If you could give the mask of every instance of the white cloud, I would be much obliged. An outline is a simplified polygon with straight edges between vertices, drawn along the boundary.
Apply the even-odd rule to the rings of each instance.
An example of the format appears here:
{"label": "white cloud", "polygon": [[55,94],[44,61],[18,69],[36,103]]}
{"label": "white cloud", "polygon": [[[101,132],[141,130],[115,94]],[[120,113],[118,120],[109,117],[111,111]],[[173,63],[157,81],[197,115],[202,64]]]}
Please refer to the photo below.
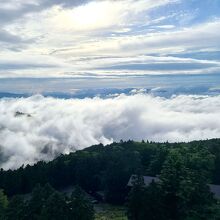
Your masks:
{"label": "white cloud", "polygon": [[[207,58],[209,51],[220,51],[220,46],[219,42],[220,34],[220,20],[217,18],[210,18],[194,25],[191,16],[200,16],[198,10],[183,11],[180,0],[122,0],[118,1],[110,0],[96,0],[91,1],[83,0],[78,1],[44,0],[32,0],[24,1],[18,0],[5,2],[0,0],[0,21],[2,24],[1,28],[0,45],[2,49],[0,55],[6,64],[12,64],[11,68],[3,68],[7,65],[1,65],[0,69],[1,73],[1,77],[14,76],[23,76],[27,77],[38,76],[65,76],[67,72],[69,76],[76,76],[90,73],[99,75],[154,74],[184,74],[219,73],[219,64],[208,67],[206,59],[202,60],[192,61],[194,68],[185,69],[185,60],[182,59],[183,67],[179,66],[175,70],[171,67],[168,73],[167,68],[163,71],[159,69],[146,68],[142,70],[138,69],[132,69],[135,64],[144,62],[142,57],[149,57],[153,55],[159,62],[160,57],[166,58],[166,67],[175,60],[167,54],[176,54],[176,56],[181,53],[207,51]],[[103,69],[103,65],[122,66],[125,62],[130,65],[130,68],[115,70]],[[34,59],[39,63],[42,59],[44,65],[39,65],[30,72],[30,64]],[[58,67],[54,68],[47,68],[53,61],[58,63]],[[15,61],[23,64],[16,70],[13,63]],[[151,59],[145,58],[146,64],[150,64]],[[131,58],[137,63],[128,63]],[[199,64],[196,70],[194,63]],[[175,21],[178,18],[183,23]],[[178,5],[177,9],[174,8],[177,3]],[[166,9],[171,13],[165,13]],[[188,19],[189,22],[183,21]]]}
{"label": "white cloud", "polygon": [[[105,144],[122,139],[126,140],[131,139],[138,140],[145,139],[157,141],[189,141],[197,139],[215,138],[220,136],[220,97],[200,96],[179,96],[168,99],[141,94],[129,96],[121,95],[117,97],[104,99],[98,98],[91,99],[87,98],[82,100],[76,99],[63,100],[52,98],[45,98],[41,96],[34,96],[29,98],[11,99],[0,99],[0,134],[1,144],[0,157],[2,161],[1,167],[7,168],[15,168],[23,164],[31,163],[41,160],[50,160],[60,153],[66,153],[87,147],[91,145],[101,142]],[[17,111],[32,115],[31,116],[25,115],[15,116]]]}
{"label": "white cloud", "polygon": [[[120,27],[127,26],[131,26],[138,23],[149,22],[148,16],[146,12],[151,9],[171,3],[175,3],[179,1],[175,0],[160,0],[156,1],[150,0],[137,0],[139,1],[127,0],[114,1],[108,0],[104,0],[102,1],[90,1],[77,7],[72,7],[66,8],[59,5],[49,8],[45,11],[41,12],[40,16],[37,14],[31,14],[29,18],[34,20],[26,23],[37,22],[37,26],[40,23],[47,26],[51,28],[55,31],[84,31],[90,35],[89,32],[97,30],[102,30],[109,32]],[[37,21],[33,18],[38,17]],[[145,19],[140,21],[140,18]]]}
{"label": "white cloud", "polygon": [[219,37],[220,39],[220,32],[216,30],[220,29],[220,20],[204,23],[200,25],[183,29],[170,31],[162,31],[164,32],[136,35],[125,36],[109,37],[104,41],[88,42],[73,49],[74,50],[65,51],[71,55],[82,54],[92,55],[90,54],[100,54],[107,55],[116,53],[121,55],[130,54],[136,55],[156,53],[163,54],[195,50],[203,50],[207,49],[212,50],[220,50]]}
{"label": "white cloud", "polygon": [[21,0],[10,0],[4,1],[6,0],[0,0],[0,9],[9,10],[10,10],[14,11],[19,10],[26,5],[37,5],[37,4],[36,0],[26,0],[25,2]]}

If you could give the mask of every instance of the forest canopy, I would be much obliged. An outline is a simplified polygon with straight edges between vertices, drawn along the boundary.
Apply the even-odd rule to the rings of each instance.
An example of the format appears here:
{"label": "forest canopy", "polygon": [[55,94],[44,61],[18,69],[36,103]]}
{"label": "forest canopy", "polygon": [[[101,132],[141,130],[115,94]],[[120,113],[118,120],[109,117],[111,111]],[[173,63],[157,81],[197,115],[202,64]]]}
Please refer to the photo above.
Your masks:
{"label": "forest canopy", "polygon": [[[42,187],[49,186],[54,189],[55,193],[46,204],[52,203],[55,196],[57,201],[63,201],[64,204],[68,203],[62,195],[57,192],[69,186],[79,187],[88,194],[94,197],[100,202],[104,201],[110,204],[124,205],[126,204],[128,212],[128,218],[136,220],[149,219],[216,219],[220,212],[218,201],[210,191],[208,184],[213,184],[220,185],[220,139],[213,139],[204,141],[195,141],[187,143],[157,143],[145,141],[139,142],[129,141],[125,142],[113,143],[107,146],[99,145],[92,146],[86,149],[65,155],[61,155],[51,162],[39,162],[32,166],[23,166],[16,170],[5,170],[1,169],[0,173],[1,203],[1,209],[7,211],[7,207],[11,208],[12,204],[18,201],[23,205],[24,200],[18,200],[17,195],[22,195],[33,194],[38,186]],[[151,176],[160,178],[160,182],[152,182],[148,187],[144,186],[141,180],[142,176]],[[129,179],[134,174],[141,178],[131,189],[127,186]],[[94,216],[93,209],[91,205],[91,220]]]}

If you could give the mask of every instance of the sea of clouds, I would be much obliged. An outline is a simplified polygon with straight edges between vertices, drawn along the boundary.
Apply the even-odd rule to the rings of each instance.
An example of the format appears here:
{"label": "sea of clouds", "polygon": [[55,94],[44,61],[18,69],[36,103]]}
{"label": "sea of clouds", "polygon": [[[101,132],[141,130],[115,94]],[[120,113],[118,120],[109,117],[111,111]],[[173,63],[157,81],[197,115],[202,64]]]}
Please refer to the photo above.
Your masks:
{"label": "sea of clouds", "polygon": [[0,167],[7,169],[15,169],[22,165],[31,164],[40,160],[50,160],[62,153],[67,153],[88,147],[91,145],[100,143],[107,144],[121,139],[126,140],[130,139],[137,140],[167,141],[174,142],[187,141],[220,137],[220,96],[200,96],[186,95],[174,96],[170,98],[156,97],[145,94],[126,95],[122,94],[116,97],[107,98],[59,99],[37,95],[27,98],[4,98],[0,99]]}

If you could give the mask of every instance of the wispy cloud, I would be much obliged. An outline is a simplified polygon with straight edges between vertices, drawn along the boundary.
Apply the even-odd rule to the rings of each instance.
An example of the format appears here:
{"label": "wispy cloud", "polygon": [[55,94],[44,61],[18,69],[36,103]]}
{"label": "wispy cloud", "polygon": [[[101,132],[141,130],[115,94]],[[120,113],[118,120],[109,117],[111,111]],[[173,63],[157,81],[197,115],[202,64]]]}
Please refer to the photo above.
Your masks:
{"label": "wispy cloud", "polygon": [[[55,0],[33,0],[23,1],[19,0],[6,2],[1,0],[0,11],[0,44],[2,49],[0,56],[8,59],[7,63],[13,63],[12,56],[21,57],[19,63],[23,63],[24,71],[20,68],[9,68],[4,69],[4,65],[0,66],[1,72],[11,69],[15,76],[30,76],[26,70],[34,56],[44,60],[44,64],[39,65],[39,72],[36,67],[31,75],[42,76],[61,76],[68,72],[74,72],[73,76],[84,73],[100,74],[99,68],[111,75],[110,66],[103,70],[103,58],[109,57],[112,74],[134,74],[134,70],[138,74],[163,74],[170,70],[172,74],[192,73],[217,73],[219,69],[219,63],[207,63],[210,59],[209,52],[220,51],[219,39],[220,35],[220,15],[217,2],[208,0],[191,2],[184,0],[160,0],[156,1],[150,0],[121,0],[117,1],[111,0],[96,1],[92,0],[67,1]],[[206,51],[206,58],[199,59],[191,64],[183,62],[175,66],[172,62],[173,58],[170,54],[174,54],[181,59],[182,54],[188,54],[187,58],[192,58],[189,53],[200,53]],[[154,56],[158,60],[162,57],[167,58],[167,63],[162,66],[158,63],[158,70],[155,63],[150,63],[150,59],[143,63],[141,57],[146,56],[150,57]],[[54,69],[47,68],[53,58],[60,64]],[[123,60],[131,57],[135,58],[137,62],[124,65]],[[45,68],[41,74],[43,65]],[[119,57],[113,60],[112,57]],[[27,61],[27,67],[24,66]]]}

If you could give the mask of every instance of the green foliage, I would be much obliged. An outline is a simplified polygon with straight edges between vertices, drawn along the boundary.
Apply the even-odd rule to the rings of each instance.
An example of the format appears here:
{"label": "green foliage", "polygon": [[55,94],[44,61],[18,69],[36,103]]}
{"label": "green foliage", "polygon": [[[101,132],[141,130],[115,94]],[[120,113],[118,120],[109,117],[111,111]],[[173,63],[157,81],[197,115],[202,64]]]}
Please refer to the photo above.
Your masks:
{"label": "green foliage", "polygon": [[2,209],[6,209],[8,205],[8,200],[6,195],[5,195],[3,190],[1,188],[0,190],[0,206]]}
{"label": "green foliage", "polygon": [[44,206],[42,208],[41,215],[41,219],[43,220],[47,220],[51,219],[55,220],[59,220],[63,219],[64,220],[68,220],[70,216],[70,211],[68,208],[67,203],[64,196],[61,194],[57,192],[54,192],[54,193],[50,195],[46,201]]}
{"label": "green foliage", "polygon": [[[94,195],[98,192],[105,193],[105,198],[108,203],[115,204],[124,204],[128,196],[129,218],[133,219],[207,219],[219,219],[219,205],[212,197],[207,186],[207,183],[220,184],[220,139],[212,139],[214,140],[196,141],[188,143],[157,143],[145,141],[139,142],[130,141],[117,143],[113,143],[107,146],[97,145],[91,147],[68,155],[61,155],[54,160],[47,163],[42,161],[32,166],[22,167],[16,170],[0,171],[0,188],[2,188],[9,198],[18,194],[31,194],[30,199],[24,201],[19,196],[11,199],[7,208],[7,199],[1,190],[0,193],[0,215],[5,215],[5,210],[9,219],[15,219],[15,214],[17,219],[34,219],[56,218],[65,210],[68,215],[80,219],[93,219],[94,213],[91,203],[80,193],[81,196],[73,195],[70,200],[55,191],[70,186],[78,185],[88,193]],[[144,188],[137,185],[128,195],[127,182],[132,174],[149,175],[160,175],[161,183],[154,183],[149,188]],[[59,210],[52,209],[59,203],[62,208],[58,214],[54,218],[51,214]],[[79,212],[81,216],[76,217]],[[88,212],[82,211],[86,209]],[[51,185],[44,185],[47,183]]]}
{"label": "green foliage", "polygon": [[97,211],[95,215],[95,220],[128,220],[126,213],[126,208],[123,206],[118,206],[106,204],[97,204],[96,207]]}
{"label": "green foliage", "polygon": [[139,167],[141,167],[140,158],[140,156],[138,152],[132,152],[132,154],[129,152],[125,152],[123,153],[119,152],[109,163],[107,166],[107,169],[105,174],[104,179],[106,198],[107,201],[114,204],[122,204],[125,202],[125,198],[127,193],[127,189],[126,186],[129,179],[132,173],[136,173]]}
{"label": "green foliage", "polygon": [[215,158],[209,151],[207,147],[202,147],[198,145],[187,146],[184,144],[170,148],[161,171],[160,178],[160,182],[156,183],[152,183],[147,187],[145,187],[138,177],[129,195],[128,204],[128,215],[130,220],[141,220],[150,219],[160,220],[164,219],[171,220],[185,220],[218,219],[219,215],[219,205],[213,197],[209,190],[208,183],[210,182]]}
{"label": "green foliage", "polygon": [[42,186],[38,184],[34,189],[31,194],[31,197],[28,203],[27,215],[29,219],[37,220],[41,214],[43,207],[45,206],[48,199],[51,195],[55,193],[55,190],[48,184],[46,184],[43,188]]}
{"label": "green foliage", "polygon": [[26,204],[21,196],[15,196],[10,200],[6,213],[6,219],[9,220],[23,220],[28,219],[27,216],[27,204]]}
{"label": "green foliage", "polygon": [[162,194],[160,186],[157,183],[153,182],[148,186],[150,187],[144,187],[142,183],[139,180],[134,186],[130,192],[128,198],[128,218],[132,220],[147,220],[145,219],[154,220],[163,220],[164,218],[164,209],[161,198],[161,194]]}
{"label": "green foliage", "polygon": [[[125,179],[128,180],[129,176],[133,174],[138,170],[142,171],[143,175],[152,175],[154,176],[160,173],[164,163],[170,150],[183,147],[196,150],[196,148],[205,149],[203,153],[204,155],[207,151],[215,156],[214,161],[214,166],[212,182],[215,184],[220,184],[220,139],[213,139],[215,140],[200,141],[188,143],[163,143],[141,142],[141,143],[130,141],[126,142],[114,143],[108,146],[99,145],[93,146],[84,150],[75,152],[68,155],[61,155],[56,159],[48,163],[42,161],[32,166],[22,167],[17,170],[12,171],[10,170],[6,171],[0,170],[0,188],[4,189],[8,196],[12,196],[18,194],[30,193],[37,184],[45,185],[46,183],[50,183],[53,187],[57,189],[72,185],[80,185],[85,191],[106,191],[107,193],[111,191],[111,187],[109,183],[110,179],[108,173],[110,172],[114,175],[122,176],[120,183],[122,185],[126,183]],[[197,160],[201,158],[201,155],[192,154],[194,158],[190,158],[192,166],[197,164]],[[116,170],[120,169],[117,175]],[[203,162],[202,166],[206,166]]]}
{"label": "green foliage", "polygon": [[94,220],[94,212],[92,203],[87,199],[84,192],[81,188],[77,187],[72,194],[71,198],[66,197],[62,194],[54,189],[47,183],[44,187],[37,185],[34,189],[29,198],[24,199],[24,196],[14,196],[7,205],[6,196],[2,193],[0,194],[2,197],[4,212],[1,209],[1,217],[0,219],[5,220],[39,220],[74,220]]}
{"label": "green foliage", "polygon": [[4,219],[5,211],[8,205],[8,201],[7,197],[4,193],[2,189],[0,189],[0,220],[3,220]]}
{"label": "green foliage", "polygon": [[73,193],[72,193],[69,205],[70,211],[70,216],[72,216],[74,220],[93,220],[94,218],[94,211],[93,206],[90,201],[86,198],[84,193],[80,187],[76,187]]}
{"label": "green foliage", "polygon": [[201,213],[206,211],[205,209],[209,207],[214,201],[211,194],[209,190],[208,184],[210,180],[214,162],[214,157],[209,153],[207,149],[203,148],[195,147],[189,148],[182,146],[181,148],[171,149],[162,169],[160,177],[161,181],[161,185],[163,193],[164,204],[166,204],[167,215],[169,216],[169,219],[184,219],[192,213]]}

